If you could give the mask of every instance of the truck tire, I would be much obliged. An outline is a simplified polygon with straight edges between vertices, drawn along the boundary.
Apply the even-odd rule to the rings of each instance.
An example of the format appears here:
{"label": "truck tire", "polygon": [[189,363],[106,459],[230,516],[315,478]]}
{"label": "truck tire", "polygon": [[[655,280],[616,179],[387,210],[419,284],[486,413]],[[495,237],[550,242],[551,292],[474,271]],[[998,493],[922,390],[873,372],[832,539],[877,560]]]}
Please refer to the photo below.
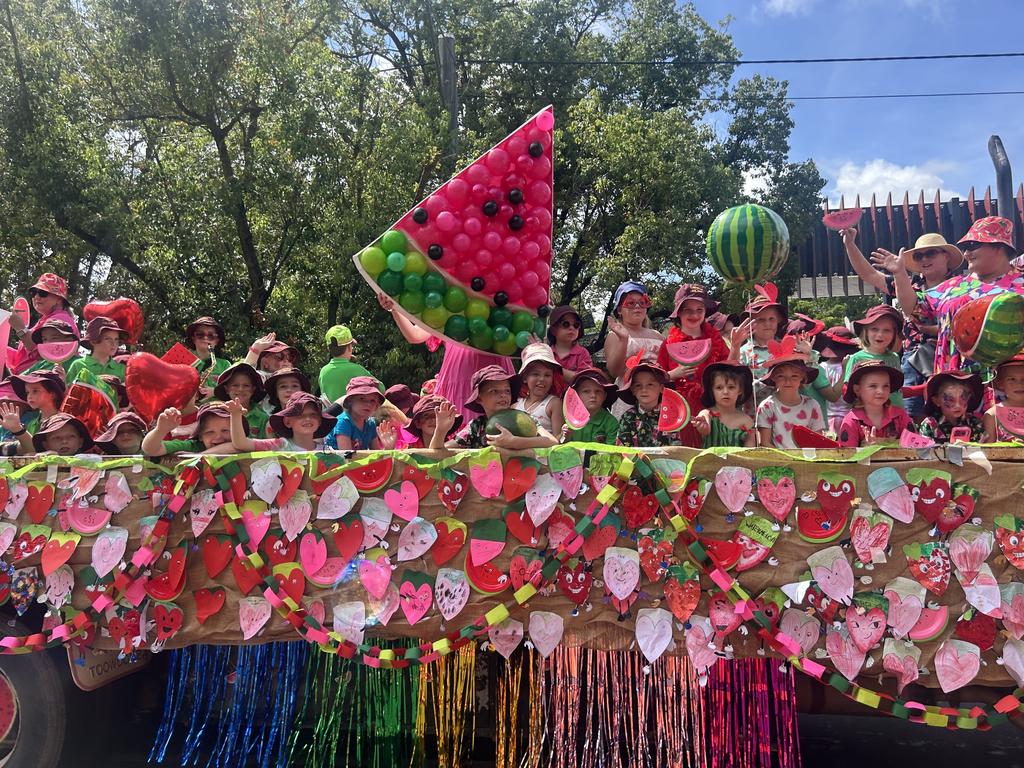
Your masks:
{"label": "truck tire", "polygon": [[65,745],[68,720],[68,695],[69,675],[58,667],[54,655],[48,652],[36,652],[28,654],[0,656],[0,734],[4,734],[0,744],[0,767],[5,768],[58,768]]}

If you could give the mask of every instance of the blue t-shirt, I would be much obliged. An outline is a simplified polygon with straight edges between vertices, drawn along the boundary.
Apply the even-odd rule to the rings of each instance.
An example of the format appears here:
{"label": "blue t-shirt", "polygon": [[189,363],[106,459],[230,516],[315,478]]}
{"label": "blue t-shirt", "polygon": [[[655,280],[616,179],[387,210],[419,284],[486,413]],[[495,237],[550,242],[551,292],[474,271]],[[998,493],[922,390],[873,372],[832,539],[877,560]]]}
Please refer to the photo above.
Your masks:
{"label": "blue t-shirt", "polygon": [[337,441],[338,435],[348,437],[351,441],[353,450],[368,450],[372,440],[377,439],[377,423],[373,417],[367,419],[362,429],[357,428],[353,422],[348,411],[345,411],[337,420],[335,427],[327,437],[325,442],[327,446],[333,449],[338,449]]}

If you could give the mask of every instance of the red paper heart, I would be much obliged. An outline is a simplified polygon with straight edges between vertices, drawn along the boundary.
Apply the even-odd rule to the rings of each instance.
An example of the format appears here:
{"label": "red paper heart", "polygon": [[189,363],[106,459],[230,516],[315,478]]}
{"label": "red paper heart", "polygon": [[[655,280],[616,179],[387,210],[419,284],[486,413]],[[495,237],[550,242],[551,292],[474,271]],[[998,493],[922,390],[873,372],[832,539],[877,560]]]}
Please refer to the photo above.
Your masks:
{"label": "red paper heart", "polygon": [[530,546],[536,546],[540,540],[541,533],[539,528],[534,525],[532,519],[527,512],[525,506],[521,509],[510,507],[505,509],[503,515],[507,529],[520,543]]}
{"label": "red paper heart", "polygon": [[353,513],[341,518],[337,523],[337,527],[333,536],[336,548],[340,557],[347,562],[351,561],[359,551],[364,537],[364,529],[361,519],[358,514]]}
{"label": "red paper heart", "polygon": [[576,605],[582,605],[587,601],[592,585],[592,573],[586,569],[586,562],[578,561],[573,567],[569,567],[569,563],[563,564],[556,575],[556,582],[561,592]]}
{"label": "red paper heart", "polygon": [[955,626],[955,634],[957,638],[976,644],[982,652],[993,648],[997,633],[997,626],[994,618],[975,610],[971,619],[958,621]]}
{"label": "red paper heart", "polygon": [[522,497],[534,484],[537,478],[538,466],[536,461],[532,459],[524,459],[520,457],[514,457],[507,460],[504,465],[503,480],[502,488],[506,501],[511,502]]}
{"label": "red paper heart", "polygon": [[536,587],[540,587],[542,578],[541,568],[543,561],[539,559],[535,559],[527,563],[526,558],[522,555],[515,555],[511,560],[509,566],[509,576],[511,580],[513,588],[517,590],[527,583],[531,583]]}
{"label": "red paper heart", "polygon": [[282,530],[273,530],[267,533],[260,545],[260,549],[264,552],[271,567],[288,562],[293,562],[297,560],[298,545],[297,541],[288,541]]}
{"label": "red paper heart", "polygon": [[605,524],[593,530],[584,540],[582,547],[583,556],[588,560],[593,560],[600,556],[602,556],[609,547],[613,546],[618,538],[619,529],[616,523]]}
{"label": "red paper heart", "polygon": [[629,486],[623,496],[622,505],[624,522],[627,527],[637,528],[652,520],[660,507],[654,494],[645,495],[637,486]]}
{"label": "red paper heart", "polygon": [[303,470],[301,466],[296,466],[288,470],[282,463],[282,485],[276,496],[276,504],[280,506],[288,502],[298,488],[303,478]]}
{"label": "red paper heart", "polygon": [[75,551],[77,543],[74,539],[68,540],[62,542],[55,539],[50,539],[46,544],[43,549],[41,557],[41,565],[44,576],[48,576],[69,560]]}
{"label": "red paper heart", "polygon": [[651,536],[644,536],[639,539],[638,548],[641,566],[650,581],[655,584],[663,579],[667,570],[667,563],[673,552],[673,542],[667,541],[655,542]]}
{"label": "red paper heart", "polygon": [[402,482],[407,480],[413,483],[416,487],[420,500],[424,499],[434,487],[434,481],[426,472],[411,464],[406,464],[403,469],[401,478]]}
{"label": "red paper heart", "polygon": [[301,604],[303,594],[305,587],[305,577],[300,567],[296,567],[291,570],[287,576],[281,573],[275,574],[275,578],[284,590],[286,594],[292,598],[295,602]]}
{"label": "red paper heart", "polygon": [[167,408],[183,408],[199,390],[199,372],[193,367],[166,363],[150,353],[135,353],[128,359],[125,380],[129,401],[142,418],[148,423]]}
{"label": "red paper heart", "polygon": [[55,490],[53,486],[45,483],[31,481],[28,485],[28,495],[23,509],[33,523],[39,525],[46,517],[53,505]]}
{"label": "red paper heart", "polygon": [[689,579],[681,582],[671,577],[665,584],[665,598],[670,610],[679,622],[684,622],[688,621],[698,603],[700,596],[700,586],[697,580]]}
{"label": "red paper heart", "polygon": [[224,607],[226,596],[226,591],[222,588],[213,588],[211,589],[200,589],[193,593],[196,605],[196,619],[201,625],[210,617],[218,613]]}
{"label": "red paper heart", "polygon": [[232,560],[232,548],[230,539],[225,536],[208,535],[203,540],[201,549],[205,568],[210,578],[214,578],[222,572]]}
{"label": "red paper heart", "polygon": [[9,487],[7,479],[3,477],[0,477],[0,510],[3,510],[6,506],[9,499]]}
{"label": "red paper heart", "polygon": [[447,523],[443,522],[435,522],[435,529],[437,533],[437,538],[430,550],[430,555],[436,566],[440,567],[455,557],[461,549],[465,542],[465,531],[461,528],[448,529]]}
{"label": "red paper heart", "polygon": [[153,613],[153,619],[156,631],[157,641],[163,642],[169,639],[180,630],[183,622],[183,612],[180,607],[158,603],[155,607]]}
{"label": "red paper heart", "polygon": [[259,571],[249,565],[247,562],[236,557],[231,560],[231,569],[239,590],[244,595],[248,595],[256,586],[262,582],[262,577]]}
{"label": "red paper heart", "polygon": [[97,301],[91,302],[83,307],[83,315],[86,320],[91,320],[97,317],[105,317],[115,321],[121,328],[127,332],[129,344],[134,344],[138,342],[144,327],[144,317],[141,309],[137,302],[128,298],[121,297],[111,301]]}

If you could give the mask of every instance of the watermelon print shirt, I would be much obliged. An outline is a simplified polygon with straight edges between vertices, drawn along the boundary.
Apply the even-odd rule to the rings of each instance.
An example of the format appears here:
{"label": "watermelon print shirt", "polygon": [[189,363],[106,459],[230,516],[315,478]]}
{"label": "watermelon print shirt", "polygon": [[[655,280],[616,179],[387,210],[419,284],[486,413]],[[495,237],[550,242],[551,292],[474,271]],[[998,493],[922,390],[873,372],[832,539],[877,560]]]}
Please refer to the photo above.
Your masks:
{"label": "watermelon print shirt", "polygon": [[816,401],[806,395],[801,395],[799,404],[791,406],[784,405],[773,396],[766,397],[757,408],[755,424],[757,428],[769,428],[771,432],[771,447],[783,449],[798,449],[792,435],[793,426],[801,425],[815,432],[822,433],[826,432],[826,423],[820,407]]}
{"label": "watermelon print shirt", "polygon": [[657,447],[678,445],[675,434],[659,431],[657,427],[660,414],[660,409],[649,411],[641,410],[638,406],[633,406],[626,411],[619,420],[618,434],[615,443],[620,446],[639,447]]}
{"label": "watermelon print shirt", "polygon": [[973,275],[964,275],[953,277],[926,291],[918,293],[920,321],[924,324],[938,324],[939,328],[934,368],[935,373],[964,370],[981,371],[981,365],[961,355],[953,342],[951,329],[952,317],[961,307],[974,299],[1005,291],[1012,291],[1024,296],[1024,277],[1014,271],[991,283],[983,282]]}

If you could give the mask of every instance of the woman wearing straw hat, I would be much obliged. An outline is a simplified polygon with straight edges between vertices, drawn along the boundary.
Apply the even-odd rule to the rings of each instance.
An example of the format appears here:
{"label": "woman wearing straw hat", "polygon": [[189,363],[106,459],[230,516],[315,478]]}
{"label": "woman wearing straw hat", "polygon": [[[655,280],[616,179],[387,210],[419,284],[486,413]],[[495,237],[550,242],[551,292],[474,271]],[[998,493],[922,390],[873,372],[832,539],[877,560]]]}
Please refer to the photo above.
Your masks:
{"label": "woman wearing straw hat", "polygon": [[[963,253],[956,246],[949,244],[941,234],[929,233],[918,237],[913,249],[901,250],[898,260],[904,271],[911,275],[911,283],[916,291],[926,291],[935,287],[959,271],[964,263]],[[913,316],[905,319],[903,330],[904,345],[901,366],[906,387],[922,384],[933,372],[938,326],[933,322],[920,322],[920,314],[914,311]],[[892,272],[880,272],[870,264],[856,244],[856,229],[845,229],[840,232],[849,259],[855,271],[862,280],[890,299],[896,297],[895,278]],[[911,417],[916,419],[923,414],[924,399],[921,395],[906,398],[904,405]],[[890,252],[879,249],[876,254],[886,254]],[[872,253],[872,259],[879,264],[879,259]]]}

